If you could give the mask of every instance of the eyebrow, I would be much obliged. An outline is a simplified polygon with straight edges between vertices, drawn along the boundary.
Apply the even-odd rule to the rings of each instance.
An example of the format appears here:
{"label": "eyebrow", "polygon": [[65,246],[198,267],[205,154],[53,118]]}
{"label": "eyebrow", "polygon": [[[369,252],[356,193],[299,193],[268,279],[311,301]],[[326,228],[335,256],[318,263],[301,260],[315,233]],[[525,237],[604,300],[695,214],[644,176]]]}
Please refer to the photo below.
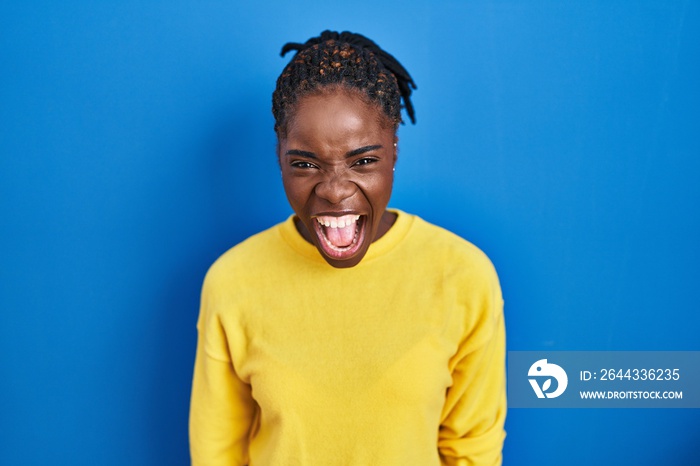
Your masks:
{"label": "eyebrow", "polygon": [[[361,147],[348,152],[345,156],[347,158],[353,157],[359,155],[372,151],[380,149],[384,146],[380,145],[370,145],[368,146]],[[291,149],[285,152],[285,156],[294,155],[301,156],[313,159],[319,159],[313,152],[295,149]]]}

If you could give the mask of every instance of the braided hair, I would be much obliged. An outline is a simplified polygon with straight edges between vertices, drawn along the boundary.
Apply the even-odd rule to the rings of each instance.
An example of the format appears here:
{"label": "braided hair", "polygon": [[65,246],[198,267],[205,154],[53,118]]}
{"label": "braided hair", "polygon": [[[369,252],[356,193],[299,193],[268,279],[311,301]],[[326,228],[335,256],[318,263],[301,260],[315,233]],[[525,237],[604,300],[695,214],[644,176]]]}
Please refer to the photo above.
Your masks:
{"label": "braided hair", "polygon": [[288,43],[283,46],[281,56],[293,50],[297,52],[278,78],[272,101],[272,109],[275,120],[275,130],[280,136],[285,134],[288,121],[293,115],[295,105],[300,97],[328,89],[342,88],[358,92],[371,103],[378,105],[391,122],[395,130],[401,122],[401,98],[410,121],[415,124],[415,112],[410,99],[412,89],[417,89],[414,81],[402,65],[392,56],[371,40],[359,34],[348,32],[337,32],[326,30],[318,37],[311,38],[305,43]]}

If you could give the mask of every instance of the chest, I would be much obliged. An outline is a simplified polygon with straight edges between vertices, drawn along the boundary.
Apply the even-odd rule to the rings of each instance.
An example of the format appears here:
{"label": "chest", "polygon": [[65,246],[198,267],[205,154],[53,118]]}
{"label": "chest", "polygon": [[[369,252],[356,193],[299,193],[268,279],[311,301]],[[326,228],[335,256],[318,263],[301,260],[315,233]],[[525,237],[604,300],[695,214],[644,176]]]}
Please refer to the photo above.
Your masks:
{"label": "chest", "polygon": [[246,330],[248,350],[244,359],[238,362],[238,373],[251,384],[253,396],[267,419],[282,419],[295,412],[306,419],[313,417],[313,412],[325,417],[331,409],[337,418],[356,418],[359,412],[391,412],[394,418],[411,413],[435,420],[444,402],[445,390],[452,384],[448,365],[461,339],[459,317],[462,309],[436,286],[417,293],[407,292],[404,286],[388,289],[367,284],[363,291],[358,289],[345,293],[324,293],[323,289],[313,292],[282,296],[270,294],[254,309],[249,309]]}

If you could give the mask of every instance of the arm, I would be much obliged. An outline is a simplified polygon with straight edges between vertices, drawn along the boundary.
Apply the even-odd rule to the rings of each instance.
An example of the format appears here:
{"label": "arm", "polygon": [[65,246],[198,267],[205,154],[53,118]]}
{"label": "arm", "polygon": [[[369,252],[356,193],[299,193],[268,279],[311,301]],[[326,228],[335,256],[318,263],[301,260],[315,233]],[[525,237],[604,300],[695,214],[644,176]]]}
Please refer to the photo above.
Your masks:
{"label": "arm", "polygon": [[198,345],[194,374],[190,410],[190,445],[192,466],[202,466],[229,465],[242,466],[248,464],[248,435],[254,416],[254,406],[249,386],[238,379],[230,362],[217,360],[205,353],[200,343]]}
{"label": "arm", "polygon": [[198,324],[198,339],[191,398],[189,429],[192,466],[242,466],[248,464],[248,448],[249,434],[253,425],[256,409],[256,405],[251,395],[251,387],[239,378],[228,355],[229,351],[221,324],[216,317],[208,314],[206,288],[206,282],[202,300],[202,307]]}
{"label": "arm", "polygon": [[497,283],[489,298],[485,300],[483,316],[477,326],[464,341],[451,361],[453,384],[447,391],[446,400],[443,410],[438,440],[438,445],[442,466],[500,465],[502,460],[502,447],[505,436],[504,427],[506,412],[505,377],[505,331],[503,315],[503,304]]}

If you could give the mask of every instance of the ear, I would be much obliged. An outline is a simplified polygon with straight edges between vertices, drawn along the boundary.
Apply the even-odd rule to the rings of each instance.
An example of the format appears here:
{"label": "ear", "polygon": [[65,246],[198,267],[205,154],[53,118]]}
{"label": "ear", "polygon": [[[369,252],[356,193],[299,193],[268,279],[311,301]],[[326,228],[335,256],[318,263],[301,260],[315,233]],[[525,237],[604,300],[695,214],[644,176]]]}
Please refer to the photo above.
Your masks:
{"label": "ear", "polygon": [[393,149],[393,163],[395,166],[398,156],[398,140],[399,140],[397,135],[394,136]]}
{"label": "ear", "polygon": [[278,135],[277,140],[277,142],[275,148],[276,156],[278,164],[280,169],[282,168],[280,153],[281,148],[280,139]]}

